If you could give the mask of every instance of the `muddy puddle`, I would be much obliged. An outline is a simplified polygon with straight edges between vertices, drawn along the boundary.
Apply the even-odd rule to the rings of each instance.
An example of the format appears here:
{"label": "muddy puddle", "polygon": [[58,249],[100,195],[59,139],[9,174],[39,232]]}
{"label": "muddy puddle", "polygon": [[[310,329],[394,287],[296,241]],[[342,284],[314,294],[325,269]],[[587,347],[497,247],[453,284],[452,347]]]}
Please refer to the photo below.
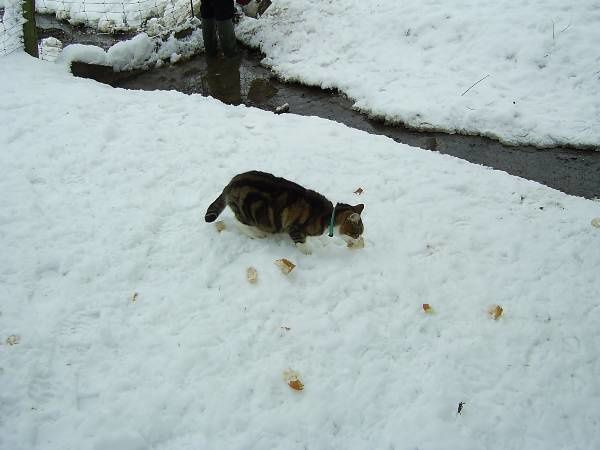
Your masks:
{"label": "muddy puddle", "polygon": [[250,49],[240,48],[239,58],[231,59],[216,58],[212,60],[200,55],[187,61],[143,72],[115,74],[105,68],[75,64],[72,68],[75,75],[91,78],[120,88],[146,90],[175,90],[189,94],[196,93],[217,98],[228,104],[244,104],[275,112],[277,108],[287,103],[290,113],[320,117],[333,120],[373,134],[385,135],[399,142],[424,149],[451,155],[541,183],[569,194],[591,198],[600,197],[600,151],[563,148],[540,149],[528,146],[507,146],[488,138],[432,132],[420,132],[397,126],[391,126],[372,119],[352,109],[352,101],[336,92],[280,81],[266,68],[260,64],[263,55]]}

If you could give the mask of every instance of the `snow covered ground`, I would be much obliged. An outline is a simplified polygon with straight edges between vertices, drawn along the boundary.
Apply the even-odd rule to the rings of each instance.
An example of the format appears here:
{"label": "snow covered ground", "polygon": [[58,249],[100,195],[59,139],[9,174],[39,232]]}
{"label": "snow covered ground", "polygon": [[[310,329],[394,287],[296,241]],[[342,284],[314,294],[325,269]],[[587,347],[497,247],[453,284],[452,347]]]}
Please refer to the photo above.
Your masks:
{"label": "snow covered ground", "polygon": [[597,44],[600,40],[600,3],[596,0],[565,2],[561,0],[534,0],[525,2],[466,0],[406,0],[401,2],[385,1],[345,0],[315,2],[310,0],[275,0],[266,14],[258,20],[246,18],[238,28],[238,36],[251,45],[260,47],[266,54],[265,62],[284,78],[329,88],[338,88],[356,101],[356,108],[391,121],[400,121],[416,128],[432,128],[491,136],[509,143],[528,143],[540,146],[565,145],[600,147],[600,55]]}
{"label": "snow covered ground", "polygon": [[[568,2],[557,0],[509,1],[439,0],[391,2],[355,0],[316,2],[309,0],[276,0],[261,19],[244,18],[237,28],[237,35],[249,45],[261,48],[266,55],[265,62],[283,78],[340,90],[355,100],[355,108],[392,122],[401,122],[418,129],[436,129],[489,136],[511,144],[521,143],[542,146],[568,145],[600,149],[600,55],[596,47],[600,39],[600,4],[595,0]],[[86,24],[102,31],[137,28],[156,15],[161,27],[168,29],[184,22],[191,16],[188,0],[116,0],[104,2],[81,0],[41,0],[36,3],[38,12],[52,13],[75,24]],[[193,10],[200,9],[198,0]]]}
{"label": "snow covered ground", "polygon": [[[172,92],[130,92],[71,77],[61,66],[15,54],[3,59],[0,74],[0,249],[0,448],[5,449],[326,449],[591,449],[600,447],[600,278],[600,229],[591,224],[600,214],[600,203],[568,196],[544,186],[443,155],[419,150],[317,118],[273,114],[242,106],[226,106],[215,100]],[[227,228],[221,233],[202,219],[206,208],[233,174],[250,169],[264,169],[316,189],[335,201],[364,202],[365,250],[348,250],[337,237],[312,239],[313,255],[301,255],[285,236],[255,241],[236,231],[230,211],[223,215]],[[297,371],[306,388],[300,393],[289,388],[282,375],[288,368]],[[298,266],[288,277],[280,273],[273,261],[286,256]],[[258,284],[250,285],[244,277],[248,265],[258,270]],[[494,303],[505,309],[497,322],[486,311]],[[433,314],[422,311],[423,302],[433,306]],[[462,415],[456,415],[458,402],[466,402]]]}

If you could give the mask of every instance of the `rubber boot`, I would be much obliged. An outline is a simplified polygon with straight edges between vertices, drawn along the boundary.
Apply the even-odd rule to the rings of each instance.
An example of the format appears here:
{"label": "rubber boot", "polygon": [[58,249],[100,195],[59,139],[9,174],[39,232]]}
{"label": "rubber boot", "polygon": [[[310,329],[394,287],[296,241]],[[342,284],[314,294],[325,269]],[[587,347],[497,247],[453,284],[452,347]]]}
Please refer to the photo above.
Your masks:
{"label": "rubber boot", "polygon": [[207,55],[213,57],[217,55],[217,43],[216,26],[215,19],[202,18],[201,21],[202,28],[202,32],[204,43],[205,51]]}
{"label": "rubber boot", "polygon": [[232,18],[227,20],[217,21],[217,30],[219,37],[221,48],[225,56],[230,57],[234,56],[236,53],[237,47]]}

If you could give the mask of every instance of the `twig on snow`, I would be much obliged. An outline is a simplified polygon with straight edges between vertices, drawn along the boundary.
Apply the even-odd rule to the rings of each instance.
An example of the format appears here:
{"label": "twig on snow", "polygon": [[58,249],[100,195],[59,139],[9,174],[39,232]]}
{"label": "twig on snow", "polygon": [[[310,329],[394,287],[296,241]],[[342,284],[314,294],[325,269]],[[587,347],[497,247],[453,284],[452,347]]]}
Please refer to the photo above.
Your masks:
{"label": "twig on snow", "polygon": [[471,89],[476,85],[482,81],[490,76],[488,73],[487,75],[482,78],[469,87],[469,88],[462,93],[461,96],[463,96]]}
{"label": "twig on snow", "polygon": [[[571,20],[568,25],[558,32],[559,35],[563,33],[568,30],[571,26]],[[556,35],[555,30],[555,23],[556,22],[552,21],[553,27],[553,31],[552,33],[553,39],[554,42],[555,40]]]}
{"label": "twig on snow", "polygon": [[565,28],[560,31],[560,33],[562,33],[566,31],[570,28],[571,24],[570,22]]}

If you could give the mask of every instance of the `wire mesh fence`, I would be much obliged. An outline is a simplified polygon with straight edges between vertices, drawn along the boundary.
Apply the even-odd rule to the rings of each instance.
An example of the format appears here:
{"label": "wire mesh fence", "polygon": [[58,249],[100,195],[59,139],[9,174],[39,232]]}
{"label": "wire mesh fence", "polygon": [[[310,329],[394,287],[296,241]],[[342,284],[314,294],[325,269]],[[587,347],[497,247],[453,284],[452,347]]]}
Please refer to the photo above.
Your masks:
{"label": "wire mesh fence", "polygon": [[23,48],[23,37],[22,26],[24,21],[20,7],[20,3],[7,3],[4,8],[0,8],[0,56],[8,55]]}
{"label": "wire mesh fence", "polygon": [[192,6],[190,0],[63,0],[36,0],[36,10],[40,13],[53,13],[60,19],[66,20],[73,25],[86,25],[96,29],[101,32],[116,32],[121,31],[144,30],[149,20],[158,19],[163,27],[173,27],[183,22],[192,15]]}
{"label": "wire mesh fence", "polygon": [[[152,35],[164,34],[174,30],[186,23],[199,9],[200,0],[181,0],[36,0],[35,9],[37,13],[55,15],[58,20],[63,20],[74,26],[84,26],[93,29],[95,33],[112,34],[123,32],[147,32]],[[22,28],[24,21],[19,0],[7,0],[5,8],[0,10],[0,56],[7,55],[23,48],[23,37]]]}

